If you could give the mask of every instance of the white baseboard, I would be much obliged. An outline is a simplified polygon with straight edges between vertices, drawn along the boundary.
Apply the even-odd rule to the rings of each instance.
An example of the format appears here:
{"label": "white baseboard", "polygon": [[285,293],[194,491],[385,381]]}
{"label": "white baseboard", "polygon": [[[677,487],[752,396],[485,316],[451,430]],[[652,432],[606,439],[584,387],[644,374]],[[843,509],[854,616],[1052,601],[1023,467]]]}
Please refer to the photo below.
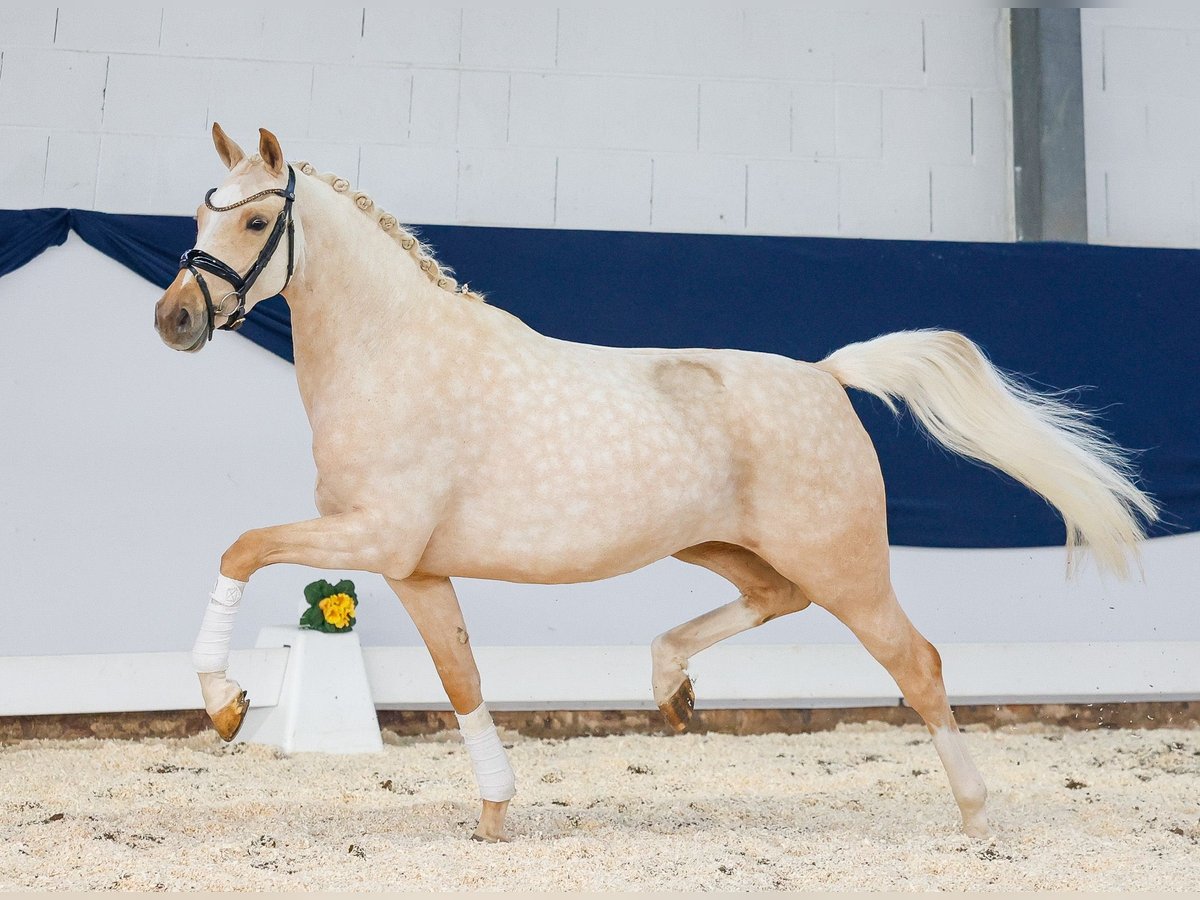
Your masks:
{"label": "white baseboard", "polygon": [[[0,715],[6,716],[197,709],[203,705],[197,676],[192,668],[190,652],[137,653],[14,657],[0,657]],[[230,670],[255,697],[256,705],[275,705],[278,701],[289,651],[283,649],[233,651]]]}
{"label": "white baseboard", "polygon": [[[940,645],[945,679],[953,704],[1200,700],[1200,642],[1126,642],[1122,643],[976,643]],[[887,673],[858,645],[730,645],[720,645],[696,656],[691,666],[699,708],[807,708],[898,705],[902,697]],[[200,706],[199,687],[187,652],[0,658],[0,716],[196,709]],[[652,709],[649,648],[641,646],[538,647],[475,647],[488,705],[494,709]],[[384,708],[449,709],[430,658],[423,647],[365,647],[363,654],[375,706]],[[230,672],[248,691],[254,707],[277,704],[289,652],[288,648],[233,651]]]}

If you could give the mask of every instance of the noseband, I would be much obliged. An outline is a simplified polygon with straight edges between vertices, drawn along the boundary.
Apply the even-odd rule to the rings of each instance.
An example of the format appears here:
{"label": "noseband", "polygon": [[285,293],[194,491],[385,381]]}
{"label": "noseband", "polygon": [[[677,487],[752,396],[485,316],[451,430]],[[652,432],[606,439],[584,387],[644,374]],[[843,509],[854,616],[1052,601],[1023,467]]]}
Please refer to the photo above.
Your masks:
{"label": "noseband", "polygon": [[[209,189],[203,201],[210,210],[217,212],[228,211],[271,195],[279,195],[286,199],[273,228],[255,261],[244,276],[225,263],[203,250],[192,248],[181,256],[180,267],[192,273],[200,287],[206,304],[207,324],[207,339],[211,341],[215,327],[215,315],[220,314],[227,315],[227,322],[220,326],[220,330],[235,330],[241,327],[246,317],[245,307],[247,294],[270,261],[286,229],[288,239],[287,277],[281,291],[287,287],[293,274],[294,258],[294,225],[292,215],[292,206],[295,199],[295,172],[289,163],[287,187],[267,189],[226,206],[214,206],[210,200],[217,188]],[[207,284],[200,270],[205,271],[228,282],[233,289],[221,299],[221,303],[230,296],[236,297],[239,303],[233,312],[227,314],[215,307]]]}

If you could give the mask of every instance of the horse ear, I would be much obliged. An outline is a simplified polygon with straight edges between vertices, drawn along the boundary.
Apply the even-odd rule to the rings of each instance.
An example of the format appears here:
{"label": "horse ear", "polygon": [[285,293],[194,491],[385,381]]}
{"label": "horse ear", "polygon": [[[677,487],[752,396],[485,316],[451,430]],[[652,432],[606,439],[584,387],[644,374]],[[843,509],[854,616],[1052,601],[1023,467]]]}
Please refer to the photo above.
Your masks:
{"label": "horse ear", "polygon": [[282,173],[285,163],[282,151],[277,137],[267,129],[260,128],[260,155],[267,166],[273,173],[277,175]]}
{"label": "horse ear", "polygon": [[238,144],[233,141],[224,131],[218,123],[214,121],[212,128],[212,136],[217,153],[227,168],[231,170],[245,158],[245,154]]}

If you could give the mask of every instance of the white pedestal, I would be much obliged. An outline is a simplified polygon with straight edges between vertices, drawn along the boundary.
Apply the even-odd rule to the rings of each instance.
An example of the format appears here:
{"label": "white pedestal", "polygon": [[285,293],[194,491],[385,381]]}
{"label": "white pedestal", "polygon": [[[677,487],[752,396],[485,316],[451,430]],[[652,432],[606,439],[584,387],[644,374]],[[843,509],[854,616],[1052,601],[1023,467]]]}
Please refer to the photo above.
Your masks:
{"label": "white pedestal", "polygon": [[356,633],[328,634],[292,626],[273,626],[260,629],[255,648],[290,648],[278,702],[275,706],[254,708],[254,697],[250,696],[251,707],[236,741],[272,745],[289,752],[313,751],[342,754],[380,752],[383,746],[358,637]]}

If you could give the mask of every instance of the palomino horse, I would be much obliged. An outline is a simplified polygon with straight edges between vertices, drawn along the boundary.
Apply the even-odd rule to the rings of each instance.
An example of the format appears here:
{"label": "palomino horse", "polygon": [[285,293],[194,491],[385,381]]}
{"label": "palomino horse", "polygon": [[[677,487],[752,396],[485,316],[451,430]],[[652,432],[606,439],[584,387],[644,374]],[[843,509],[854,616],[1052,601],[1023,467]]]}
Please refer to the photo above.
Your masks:
{"label": "palomino horse", "polygon": [[967,337],[947,331],[900,332],[842,348],[818,364],[735,350],[615,349],[547,338],[458,285],[414,236],[342,179],[286,164],[277,138],[262,129],[258,154],[250,158],[214,124],[214,144],[230,174],[198,210],[198,241],[155,309],[158,334],[174,349],[198,351],[216,328],[235,327],[256,302],[288,288],[299,390],[312,428],[318,519],[246,531],[224,554],[193,656],[208,711],[221,735],[231,740],[246,710],[245,694],[225,674],[233,619],[246,581],[261,567],[278,563],[378,572],[389,582],[420,631],[461,725],[484,804],[475,838],[500,840],[515,781],[487,709],[451,575],[532,583],[568,583],[608,578],[671,555],[723,575],[740,591],[737,600],[663,633],[651,644],[653,697],[674,728],[685,729],[694,707],[688,658],[719,641],[815,602],[845,623],[889,673],[928,726],[969,835],[987,836],[986,788],[961,739],[943,687],[938,653],[902,612],[890,582],[884,487],[874,449],[848,400],[847,386],[905,403],[934,438],[960,454],[993,465],[1042,495],[1065,519],[1069,549],[1085,543],[1103,566],[1122,575],[1156,507],[1134,484],[1128,459],[1079,410],[1028,390],[997,371]]}

